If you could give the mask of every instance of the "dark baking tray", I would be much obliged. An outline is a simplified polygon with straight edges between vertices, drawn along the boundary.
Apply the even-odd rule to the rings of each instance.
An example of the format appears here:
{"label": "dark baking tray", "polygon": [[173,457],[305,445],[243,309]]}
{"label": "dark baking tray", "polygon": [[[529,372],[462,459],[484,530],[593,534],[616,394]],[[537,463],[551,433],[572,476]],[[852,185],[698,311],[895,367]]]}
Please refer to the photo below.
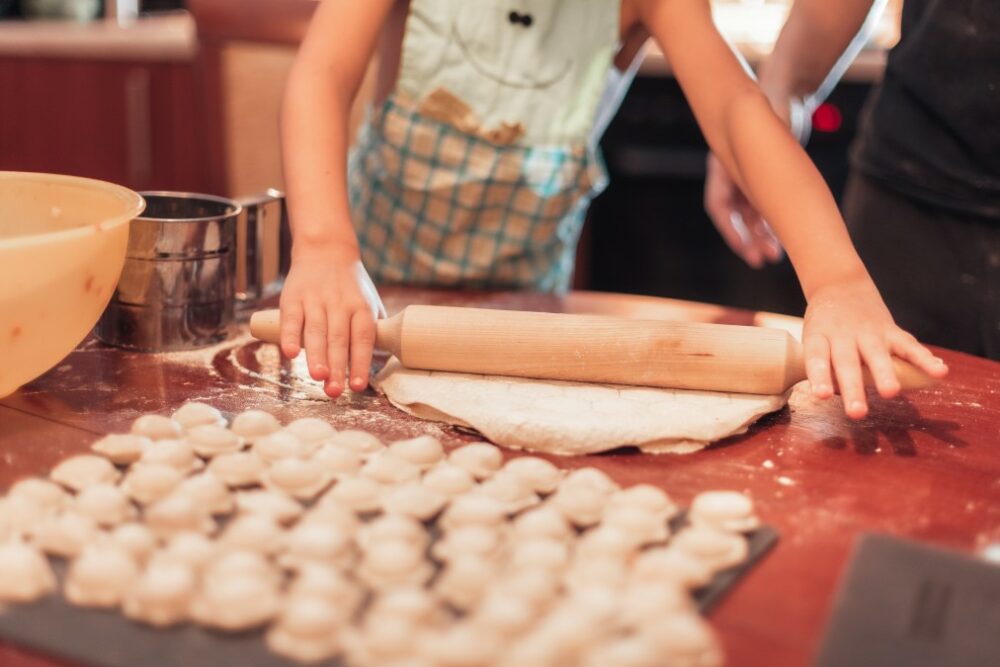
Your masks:
{"label": "dark baking tray", "polygon": [[[262,631],[221,634],[188,624],[165,629],[154,629],[129,620],[116,609],[106,611],[80,608],[69,604],[58,594],[28,605],[12,606],[0,611],[0,641],[80,664],[95,667],[188,667],[238,665],[242,667],[287,667],[293,663],[266,650]],[[748,557],[741,564],[717,574],[709,585],[696,592],[695,598],[701,612],[706,612],[719,602],[777,541],[778,533],[766,524],[748,535]],[[322,667],[341,667],[344,663],[336,658],[318,664]],[[53,563],[60,582],[66,566],[60,561]]]}

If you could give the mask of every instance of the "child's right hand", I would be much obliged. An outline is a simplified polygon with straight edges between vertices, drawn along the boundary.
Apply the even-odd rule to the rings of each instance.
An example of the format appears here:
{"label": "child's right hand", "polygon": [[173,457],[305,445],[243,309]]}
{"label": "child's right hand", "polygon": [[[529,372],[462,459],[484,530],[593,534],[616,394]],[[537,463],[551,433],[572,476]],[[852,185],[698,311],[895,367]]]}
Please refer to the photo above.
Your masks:
{"label": "child's right hand", "polygon": [[376,333],[375,319],[386,314],[376,291],[356,254],[327,248],[311,248],[295,254],[280,299],[281,323],[281,351],[288,358],[296,357],[304,347],[311,378],[324,382],[324,391],[332,398],[339,397],[344,390],[344,381],[349,367],[350,387],[355,391],[361,391],[367,386]]}

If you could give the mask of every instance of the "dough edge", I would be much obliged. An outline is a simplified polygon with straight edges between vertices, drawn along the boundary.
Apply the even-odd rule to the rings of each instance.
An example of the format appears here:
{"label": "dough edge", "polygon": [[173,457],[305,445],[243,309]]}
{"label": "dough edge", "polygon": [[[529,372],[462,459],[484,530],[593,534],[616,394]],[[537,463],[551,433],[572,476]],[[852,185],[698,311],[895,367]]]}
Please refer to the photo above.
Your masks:
{"label": "dough edge", "polygon": [[[779,395],[753,395],[761,400],[758,408],[748,412],[738,421],[729,425],[724,435],[705,439],[672,436],[643,438],[627,437],[614,443],[573,443],[561,438],[555,443],[539,444],[521,439],[514,434],[505,435],[487,421],[477,425],[445,408],[408,396],[408,391],[400,387],[401,383],[423,377],[449,377],[481,380],[490,376],[434,371],[420,371],[406,368],[393,356],[373,380],[373,386],[397,408],[417,418],[454,425],[475,430],[496,444],[513,449],[568,456],[596,453],[633,445],[646,454],[689,454],[699,451],[715,441],[745,433],[754,422],[764,415],[780,410],[786,405],[792,390]],[[543,383],[571,387],[585,384],[550,380],[538,380]],[[595,384],[589,386],[600,387],[612,386]]]}

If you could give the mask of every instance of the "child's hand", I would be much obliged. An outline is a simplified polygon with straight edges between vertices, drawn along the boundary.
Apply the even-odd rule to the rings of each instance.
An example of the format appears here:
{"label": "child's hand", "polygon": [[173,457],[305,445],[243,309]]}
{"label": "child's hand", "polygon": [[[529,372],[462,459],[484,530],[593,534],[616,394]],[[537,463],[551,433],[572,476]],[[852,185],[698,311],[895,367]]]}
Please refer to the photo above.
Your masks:
{"label": "child's hand", "polygon": [[891,354],[903,358],[933,377],[940,378],[948,372],[946,365],[913,337],[896,325],[871,280],[866,277],[817,289],[810,297],[805,317],[803,340],[806,371],[814,397],[827,398],[833,394],[834,385],[831,373],[831,362],[847,416],[856,419],[864,417],[868,411],[861,367],[862,362],[867,366],[882,397],[891,398],[901,390],[893,368]]}
{"label": "child's hand", "polygon": [[305,348],[310,375],[316,380],[324,381],[324,390],[332,399],[341,396],[349,364],[351,389],[361,391],[368,385],[370,365],[376,337],[375,318],[385,313],[376,291],[359,260],[355,257],[323,249],[310,249],[295,256],[281,295],[281,350],[289,358],[297,356],[301,348]]}

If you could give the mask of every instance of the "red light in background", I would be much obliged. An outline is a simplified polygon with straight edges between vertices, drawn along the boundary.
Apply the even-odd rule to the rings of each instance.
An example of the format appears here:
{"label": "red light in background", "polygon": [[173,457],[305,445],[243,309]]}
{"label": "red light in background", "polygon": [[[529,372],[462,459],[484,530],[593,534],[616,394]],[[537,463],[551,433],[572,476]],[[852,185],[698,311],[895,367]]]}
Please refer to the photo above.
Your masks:
{"label": "red light in background", "polygon": [[815,111],[812,117],[812,124],[814,129],[819,132],[830,133],[835,132],[841,128],[843,121],[843,117],[841,112],[837,107],[827,102],[820,105]]}

